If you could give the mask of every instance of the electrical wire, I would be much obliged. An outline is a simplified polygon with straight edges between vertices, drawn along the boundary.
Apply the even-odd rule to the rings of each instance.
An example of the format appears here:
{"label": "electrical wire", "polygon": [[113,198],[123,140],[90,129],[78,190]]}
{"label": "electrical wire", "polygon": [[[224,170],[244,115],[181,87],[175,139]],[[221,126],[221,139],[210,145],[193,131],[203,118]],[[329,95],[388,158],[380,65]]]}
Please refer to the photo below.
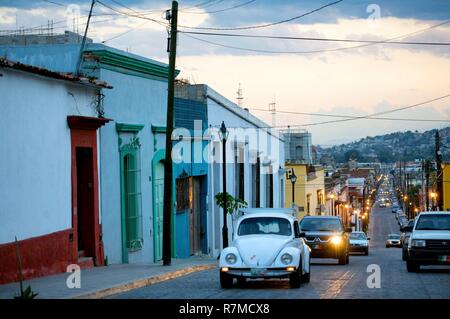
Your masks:
{"label": "electrical wire", "polygon": [[99,0],[96,0],[96,2],[109,9],[120,14],[126,15],[132,17],[143,19],[155,22],[166,27],[168,26],[168,24],[162,21],[161,21],[151,18],[136,14],[134,14],[123,12],[113,7],[106,4]]}
{"label": "electrical wire", "polygon": [[294,17],[275,22],[258,25],[247,26],[241,27],[197,27],[182,25],[178,25],[179,28],[191,29],[204,30],[217,30],[215,31],[222,30],[245,30],[262,28],[269,27],[289,22],[293,21],[314,13],[326,8],[342,2],[344,0],[339,0],[327,4],[315,9]]}
{"label": "electrical wire", "polygon": [[[357,119],[358,117],[359,116],[341,115],[334,114],[312,113],[306,112],[284,111],[278,111],[277,109],[276,113],[288,114],[297,115],[306,115],[310,116],[329,117],[340,118]],[[450,122],[450,119],[447,120],[443,119],[428,119],[406,118],[397,118],[375,117],[371,117],[368,119],[374,120],[378,120],[405,121],[428,122]],[[254,108],[247,108],[251,111],[257,111],[272,112],[271,110]]]}
{"label": "electrical wire", "polygon": [[192,14],[211,14],[216,13],[223,12],[231,10],[245,6],[250,4],[256,1],[257,0],[252,0],[244,2],[243,3],[232,6],[227,8],[210,11],[198,12],[193,11],[191,12],[183,11],[181,12]]}
{"label": "electrical wire", "polygon": [[375,43],[368,43],[360,45],[355,46],[343,47],[327,49],[311,50],[307,51],[280,51],[272,50],[254,49],[235,46],[227,45],[203,39],[186,34],[184,31],[178,31],[185,36],[192,38],[198,41],[204,42],[213,45],[233,49],[244,51],[261,53],[280,54],[310,54],[330,52],[342,51],[361,48],[384,43],[388,43],[392,41],[408,37],[428,31],[428,30],[436,28],[449,23],[450,20],[447,20],[432,26],[409,33],[401,35],[391,38],[374,42]]}
{"label": "electrical wire", "polygon": [[[272,126],[259,126],[254,128],[259,129],[257,128],[265,129],[263,128],[270,129],[284,128],[301,127],[306,127],[322,125],[327,124],[331,124],[345,122],[357,120],[366,119],[370,120],[373,117],[380,115],[392,113],[421,106],[427,104],[450,97],[450,93],[442,96],[408,106],[398,108],[391,110],[379,112],[374,113],[362,116],[356,116],[349,118],[319,122],[315,122],[311,123],[294,125]],[[218,126],[212,126],[215,127],[220,127]]]}
{"label": "electrical wire", "polygon": [[387,43],[392,44],[415,45],[434,45],[449,46],[450,42],[412,42],[371,40],[344,39],[330,38],[304,37],[282,36],[255,35],[247,34],[241,34],[219,33],[202,32],[192,31],[179,31],[180,33],[213,36],[235,37],[252,38],[274,39],[283,40],[291,40],[314,41],[335,42],[358,43],[367,43],[376,44]]}

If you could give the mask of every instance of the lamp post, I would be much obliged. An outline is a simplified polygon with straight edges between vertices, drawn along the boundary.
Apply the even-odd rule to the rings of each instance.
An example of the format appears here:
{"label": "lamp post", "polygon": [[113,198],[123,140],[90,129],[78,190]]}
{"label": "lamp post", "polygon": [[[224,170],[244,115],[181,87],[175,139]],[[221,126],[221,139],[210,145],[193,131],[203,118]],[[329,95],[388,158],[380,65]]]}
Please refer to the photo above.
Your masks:
{"label": "lamp post", "polygon": [[220,138],[222,142],[223,169],[223,225],[222,231],[223,241],[223,248],[229,247],[228,246],[228,238],[227,215],[227,209],[226,176],[226,142],[229,134],[224,123],[225,122],[222,122],[219,133]]}
{"label": "lamp post", "polygon": [[292,169],[292,173],[290,177],[290,178],[292,185],[292,207],[295,203],[295,185],[297,178],[297,176],[295,174],[294,169]]}
{"label": "lamp post", "polygon": [[431,210],[434,211],[435,209],[435,200],[437,196],[437,194],[435,192],[431,192],[430,195],[432,201],[431,204]]}

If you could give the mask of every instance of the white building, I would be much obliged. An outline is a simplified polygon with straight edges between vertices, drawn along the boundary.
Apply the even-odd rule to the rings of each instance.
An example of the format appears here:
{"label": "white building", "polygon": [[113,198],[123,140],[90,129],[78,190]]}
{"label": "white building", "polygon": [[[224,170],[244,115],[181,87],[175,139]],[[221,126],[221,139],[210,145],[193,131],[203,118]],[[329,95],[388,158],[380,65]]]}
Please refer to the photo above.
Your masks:
{"label": "white building", "polygon": [[15,242],[17,237],[25,279],[65,271],[68,264],[78,263],[82,267],[85,261],[79,254],[80,249],[95,257],[88,262],[103,265],[103,249],[99,208],[99,181],[98,174],[99,158],[97,129],[109,121],[98,116],[100,107],[98,97],[100,89],[109,87],[106,83],[50,71],[0,58],[0,137],[0,177],[0,283],[18,280],[18,261]]}
{"label": "white building", "polygon": [[[203,101],[207,106],[208,133],[203,138],[208,140],[208,162],[207,233],[214,235],[208,237],[208,249],[211,255],[216,256],[221,252],[222,244],[223,209],[215,204],[215,195],[223,190],[222,157],[222,144],[218,131],[223,121],[228,130],[228,138],[226,144],[227,161],[226,168],[226,190],[233,196],[246,201],[249,207],[284,207],[285,182],[284,157],[284,141],[276,130],[271,130],[269,125],[252,115],[249,111],[238,106],[215,91],[207,85],[185,85],[177,88],[177,96],[182,98]],[[228,216],[228,241],[232,241],[233,224],[231,216]]]}

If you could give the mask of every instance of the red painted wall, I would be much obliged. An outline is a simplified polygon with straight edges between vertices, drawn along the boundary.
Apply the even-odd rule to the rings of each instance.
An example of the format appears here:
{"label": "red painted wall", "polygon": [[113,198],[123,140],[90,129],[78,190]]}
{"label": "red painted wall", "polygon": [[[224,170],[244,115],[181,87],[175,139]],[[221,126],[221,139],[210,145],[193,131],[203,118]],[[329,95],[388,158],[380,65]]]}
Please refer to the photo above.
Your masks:
{"label": "red painted wall", "polygon": [[[78,262],[73,257],[74,246],[73,233],[72,229],[65,230],[37,237],[30,238],[25,240],[19,241],[19,249],[22,261],[22,271],[25,279],[60,273],[66,271],[67,265]],[[18,260],[16,252],[16,245],[13,241],[12,243],[0,244],[0,284],[17,281],[19,280],[18,265]]]}

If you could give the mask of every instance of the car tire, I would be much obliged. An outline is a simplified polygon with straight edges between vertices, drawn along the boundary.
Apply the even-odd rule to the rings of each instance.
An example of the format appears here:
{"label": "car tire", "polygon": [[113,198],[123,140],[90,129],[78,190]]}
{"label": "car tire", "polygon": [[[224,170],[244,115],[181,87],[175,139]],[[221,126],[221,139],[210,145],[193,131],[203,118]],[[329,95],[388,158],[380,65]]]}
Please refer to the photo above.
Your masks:
{"label": "car tire", "polygon": [[402,249],[402,260],[405,261],[407,260],[406,256],[406,252],[405,249]]}
{"label": "car tire", "polygon": [[303,283],[309,283],[310,281],[310,277],[311,269],[309,266],[308,272],[303,274],[301,277],[302,284]]}
{"label": "car tire", "polygon": [[293,273],[289,276],[289,282],[290,288],[300,288],[302,280],[301,271],[300,266],[301,268],[301,264],[300,263],[299,269]]}
{"label": "car tire", "polygon": [[367,255],[365,256],[369,255],[369,249],[367,248],[364,253],[364,255]]}
{"label": "car tire", "polygon": [[414,261],[407,260],[406,264],[407,268],[407,271],[410,272],[420,272],[420,264],[416,263],[418,262],[412,262]]}
{"label": "car tire", "polygon": [[347,262],[348,255],[344,252],[341,256],[339,256],[338,260],[338,264],[341,265],[345,265]]}
{"label": "car tire", "polygon": [[221,272],[220,275],[220,283],[221,287],[225,289],[232,288],[234,279],[233,278],[233,277],[226,273]]}

